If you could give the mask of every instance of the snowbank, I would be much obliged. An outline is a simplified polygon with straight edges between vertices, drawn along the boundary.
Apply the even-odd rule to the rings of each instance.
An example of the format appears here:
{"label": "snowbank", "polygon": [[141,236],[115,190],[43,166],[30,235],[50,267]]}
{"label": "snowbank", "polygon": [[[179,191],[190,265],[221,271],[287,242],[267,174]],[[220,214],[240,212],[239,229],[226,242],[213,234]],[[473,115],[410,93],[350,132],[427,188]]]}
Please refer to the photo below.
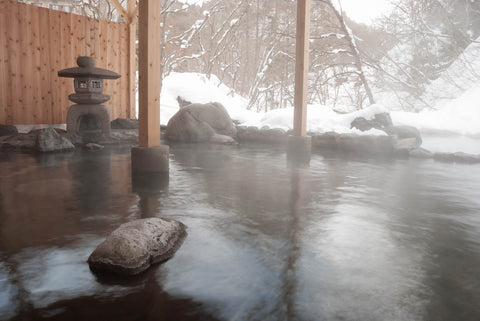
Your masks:
{"label": "snowbank", "polygon": [[411,125],[425,131],[434,131],[447,132],[460,135],[480,136],[480,80],[456,99],[452,99],[447,102],[441,101],[441,109],[433,111],[426,110],[419,113],[399,112],[391,112],[392,119],[395,124]]}
{"label": "snowbank", "polygon": [[[232,118],[244,126],[255,126],[259,128],[266,126],[273,128],[280,128],[286,130],[293,129],[293,108],[278,109],[263,113],[259,113],[247,110],[248,100],[236,94],[233,90],[221,83],[217,77],[213,75],[208,78],[204,74],[194,73],[172,73],[163,80],[161,99],[161,124],[166,125],[168,121],[179,109],[177,98],[179,96],[188,101],[198,103],[219,102],[223,104]],[[387,111],[383,107],[376,105],[348,114],[339,114],[329,107],[321,105],[309,105],[307,112],[307,131],[320,133],[332,131],[339,133],[350,133],[376,135],[385,135],[383,131],[374,130],[363,132],[356,129],[350,129],[351,122],[357,117],[373,118],[374,114]]]}
{"label": "snowbank", "polygon": [[160,120],[162,125],[166,125],[171,117],[178,111],[179,107],[177,100],[179,95],[182,99],[196,103],[220,102],[225,106],[232,118],[241,122],[258,117],[256,113],[247,110],[248,100],[238,95],[231,89],[223,84],[215,75],[211,75],[209,79],[205,74],[194,73],[172,73],[168,76],[164,78],[162,85],[161,100],[161,113]]}
{"label": "snowbank", "polygon": [[[367,135],[385,135],[384,131],[374,130],[362,132],[354,128],[350,128],[352,121],[358,117],[363,117],[367,119],[372,119],[376,113],[386,112],[386,109],[379,105],[373,105],[367,108],[347,114],[340,114],[336,112],[330,107],[322,105],[309,105],[307,111],[307,131],[318,133],[332,132],[343,133],[351,133]],[[293,128],[293,120],[294,108],[284,108],[270,111],[261,115],[256,119],[252,119],[248,122],[243,123],[242,125],[260,127],[267,126],[271,128],[279,128],[288,130]]]}
{"label": "snowbank", "polygon": [[[259,113],[247,110],[248,100],[235,93],[232,89],[221,83],[217,77],[213,75],[209,78],[202,74],[194,73],[173,73],[164,79],[161,96],[161,124],[166,125],[168,121],[176,112],[179,108],[177,100],[178,95],[189,101],[198,103],[219,102],[225,106],[232,118],[244,126],[279,128],[286,130],[293,129],[293,108],[278,109],[263,113]],[[442,100],[438,105],[439,110],[433,111],[425,111],[418,113],[390,111],[394,125],[408,125],[416,127],[424,131],[439,131],[448,132],[459,135],[480,135],[480,78],[476,83],[470,82],[470,88],[454,99]],[[365,132],[350,128],[351,122],[357,117],[372,119],[375,113],[388,112],[387,108],[377,103],[364,109],[345,114],[336,112],[330,106],[320,105],[309,105],[307,112],[307,131],[321,133],[333,131],[339,133],[349,133],[373,135],[385,135],[383,131],[373,130]]]}

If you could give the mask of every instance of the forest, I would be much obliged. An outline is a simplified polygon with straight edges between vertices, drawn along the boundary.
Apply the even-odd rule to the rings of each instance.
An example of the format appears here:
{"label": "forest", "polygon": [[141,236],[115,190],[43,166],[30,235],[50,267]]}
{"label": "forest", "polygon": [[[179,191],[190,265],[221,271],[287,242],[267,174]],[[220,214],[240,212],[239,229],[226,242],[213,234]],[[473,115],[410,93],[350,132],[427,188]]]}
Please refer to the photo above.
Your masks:
{"label": "forest", "polygon": [[[344,105],[359,109],[376,102],[378,93],[388,93],[396,96],[398,105],[388,107],[411,111],[417,111],[434,107],[421,98],[425,88],[455,61],[462,58],[461,54],[468,45],[478,41],[480,30],[480,3],[474,0],[393,0],[390,14],[380,18],[372,25],[359,24],[349,18],[342,9],[340,0],[311,0],[309,91],[308,102],[331,106]],[[235,92],[249,99],[248,108],[255,111],[264,111],[291,106],[293,102],[295,55],[295,23],[296,1],[286,0],[241,0],[237,1],[213,0],[205,1],[200,5],[190,5],[178,0],[162,0],[162,23],[159,33],[159,39],[162,43],[162,72],[164,78],[172,72],[197,72],[209,76],[214,75]],[[114,8],[105,0],[72,0],[72,12],[103,19],[121,21]]]}

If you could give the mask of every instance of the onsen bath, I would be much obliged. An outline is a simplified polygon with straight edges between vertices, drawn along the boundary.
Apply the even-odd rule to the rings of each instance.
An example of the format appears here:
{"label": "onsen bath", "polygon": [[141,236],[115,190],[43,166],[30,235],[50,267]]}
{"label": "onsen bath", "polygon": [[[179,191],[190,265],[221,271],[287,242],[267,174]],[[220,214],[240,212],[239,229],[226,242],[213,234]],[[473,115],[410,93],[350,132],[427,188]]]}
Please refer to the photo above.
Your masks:
{"label": "onsen bath", "polygon": [[[100,151],[77,150],[70,153],[36,155],[16,153],[0,153],[0,320],[362,320],[477,320],[480,312],[480,164],[439,163],[434,160],[399,160],[370,158],[332,152],[313,153],[309,166],[295,167],[288,164],[284,147],[268,147],[251,144],[228,146],[180,144],[170,146],[170,179],[162,184],[140,188],[132,185],[129,147],[108,147]],[[172,218],[187,225],[188,235],[179,251],[166,263],[154,266],[138,276],[126,278],[93,274],[86,261],[89,255],[108,234],[122,223],[146,217]]]}

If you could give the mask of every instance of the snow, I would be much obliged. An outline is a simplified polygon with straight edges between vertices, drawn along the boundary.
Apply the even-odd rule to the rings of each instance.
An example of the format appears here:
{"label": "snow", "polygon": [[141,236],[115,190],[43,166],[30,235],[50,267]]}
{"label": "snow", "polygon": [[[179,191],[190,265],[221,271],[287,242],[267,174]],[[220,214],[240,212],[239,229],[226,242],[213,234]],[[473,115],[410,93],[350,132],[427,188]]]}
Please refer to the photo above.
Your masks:
{"label": "snow", "polygon": [[436,109],[441,109],[450,103],[470,88],[478,87],[478,83],[480,80],[480,63],[478,59],[480,55],[480,36],[476,41],[469,45],[457,59],[439,77],[430,83],[422,97],[421,101],[426,103]]}
{"label": "snow", "polygon": [[463,93],[457,98],[446,101],[443,98],[438,104],[439,110],[425,110],[419,113],[399,112],[391,112],[392,119],[394,123],[413,126],[418,128],[423,131],[427,131],[445,132],[460,135],[480,136],[480,80]]}
{"label": "snow", "polygon": [[[160,120],[162,125],[166,125],[171,117],[178,111],[179,107],[177,100],[178,95],[185,100],[196,103],[220,102],[226,108],[233,120],[238,121],[240,125],[247,126],[278,128],[286,130],[293,129],[293,107],[272,110],[265,113],[259,113],[247,110],[248,100],[235,93],[232,89],[226,86],[213,74],[208,78],[205,74],[193,73],[172,73],[163,80],[161,96],[161,113]],[[352,133],[368,135],[385,135],[383,131],[373,130],[364,132],[350,128],[350,123],[357,117],[364,117],[371,120],[376,113],[387,112],[385,108],[380,105],[373,105],[367,108],[346,114],[337,113],[330,106],[318,105],[308,105],[307,114],[307,131],[320,133],[332,131],[339,133]]]}
{"label": "snow", "polygon": [[[394,125],[407,125],[416,127],[426,134],[467,136],[476,139],[480,136],[480,60],[475,58],[480,55],[480,38],[465,49],[462,55],[437,79],[432,81],[419,101],[427,102],[430,108],[417,113],[394,110],[388,102],[398,100],[393,92],[377,93],[377,99],[381,103],[359,110],[353,110],[348,106],[334,106],[314,104],[308,106],[307,113],[307,131],[320,133],[332,131],[339,133],[350,133],[376,135],[385,135],[382,131],[374,130],[363,132],[350,128],[351,122],[357,117],[364,117],[370,120],[375,113],[390,112]],[[168,121],[179,108],[177,97],[180,96],[186,100],[197,103],[220,102],[226,107],[231,117],[241,125],[248,126],[279,128],[286,130],[292,129],[293,123],[293,107],[272,110],[265,113],[259,113],[248,110],[248,98],[237,94],[230,88],[225,85],[214,75],[208,77],[202,74],[194,73],[172,73],[163,80],[161,99],[161,124],[165,125]]]}
{"label": "snow", "polygon": [[165,78],[162,84],[160,116],[160,121],[162,125],[166,125],[171,117],[178,111],[179,107],[177,100],[178,95],[185,100],[195,103],[200,103],[219,102],[226,107],[231,117],[240,122],[244,122],[252,118],[257,117],[256,113],[247,110],[248,100],[234,93],[233,90],[221,83],[215,75],[211,75],[209,79],[205,74],[194,73],[172,73]]}

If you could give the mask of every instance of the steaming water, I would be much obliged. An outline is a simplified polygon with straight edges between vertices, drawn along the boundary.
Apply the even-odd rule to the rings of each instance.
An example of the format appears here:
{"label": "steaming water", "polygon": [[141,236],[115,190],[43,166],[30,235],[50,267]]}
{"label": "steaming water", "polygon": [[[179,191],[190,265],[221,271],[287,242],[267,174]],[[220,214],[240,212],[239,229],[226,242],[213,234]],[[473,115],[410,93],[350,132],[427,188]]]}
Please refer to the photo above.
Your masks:
{"label": "steaming water", "polygon": [[[171,147],[170,182],[163,190],[132,189],[129,149],[109,149],[97,152],[78,151],[73,153],[37,156],[22,154],[0,154],[0,320],[296,320],[479,320],[480,313],[480,166],[437,163],[433,161],[381,161],[327,154],[314,154],[309,167],[296,169],[288,167],[284,150],[255,147],[184,146]],[[187,225],[189,234],[182,247],[171,260],[131,279],[95,277],[86,264],[87,257],[109,232],[122,223],[144,217],[166,217],[180,220]]]}

